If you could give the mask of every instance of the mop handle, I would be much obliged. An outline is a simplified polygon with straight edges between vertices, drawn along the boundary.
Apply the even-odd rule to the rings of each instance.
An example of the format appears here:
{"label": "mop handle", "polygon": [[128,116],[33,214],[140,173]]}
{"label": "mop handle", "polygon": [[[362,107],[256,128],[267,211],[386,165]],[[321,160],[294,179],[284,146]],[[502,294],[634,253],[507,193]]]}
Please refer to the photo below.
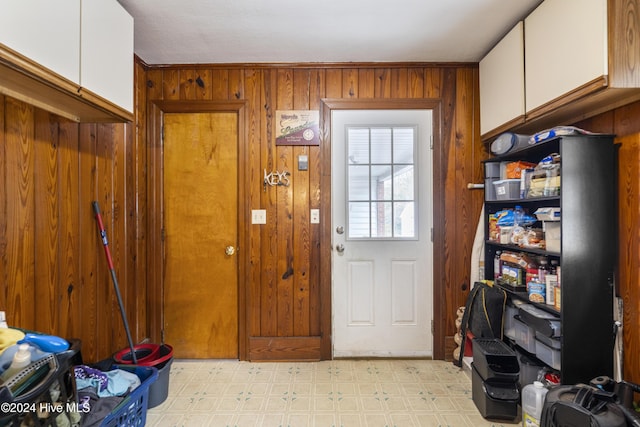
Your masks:
{"label": "mop handle", "polygon": [[99,230],[106,256],[109,269],[112,270],[114,269],[114,265],[112,259],[108,245],[108,241],[106,231],[102,219],[99,206],[97,201],[93,201],[92,204]]}
{"label": "mop handle", "polygon": [[97,201],[93,201],[92,204],[99,230],[112,279],[113,284],[120,310],[128,342],[131,350],[133,364],[137,364],[137,359],[131,335],[124,308],[114,267],[108,244],[107,236],[100,212],[100,209]]}

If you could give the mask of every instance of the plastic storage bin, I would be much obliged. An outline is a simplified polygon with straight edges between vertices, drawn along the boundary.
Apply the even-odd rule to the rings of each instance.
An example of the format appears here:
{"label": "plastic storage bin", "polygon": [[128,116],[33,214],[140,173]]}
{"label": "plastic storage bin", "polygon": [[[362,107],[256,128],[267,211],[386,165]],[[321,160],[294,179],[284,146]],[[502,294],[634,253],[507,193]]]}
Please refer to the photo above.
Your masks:
{"label": "plastic storage bin", "polygon": [[549,337],[557,337],[562,335],[561,330],[561,323],[559,317],[549,313],[541,309],[530,304],[523,304],[519,306],[519,315],[522,321],[533,328],[537,331]]}
{"label": "plastic storage bin", "polygon": [[535,353],[536,349],[535,330],[530,326],[525,323],[517,316],[515,319],[515,341],[521,348],[530,353]]}
{"label": "plastic storage bin", "polygon": [[524,352],[517,351],[520,370],[519,384],[521,389],[537,380],[540,373],[540,370],[544,368],[544,364],[534,357],[524,353]]}
{"label": "plastic storage bin", "polygon": [[497,178],[485,178],[485,187],[484,185],[485,193],[485,200],[489,201],[493,201],[496,200],[496,196],[494,183],[499,179]]}
{"label": "plastic storage bin", "polygon": [[101,427],[143,427],[146,422],[146,416],[148,404],[150,386],[158,379],[158,372],[156,368],[130,365],[120,365],[116,367],[136,374],[141,379],[141,384],[116,407],[101,423]]}
{"label": "plastic storage bin", "polygon": [[505,179],[492,182],[494,183],[496,198],[498,200],[505,200],[520,199],[520,179]]}
{"label": "plastic storage bin", "polygon": [[536,339],[535,347],[536,351],[535,352],[536,356],[542,361],[553,368],[557,370],[561,370],[561,361],[560,357],[561,353],[559,349],[554,349],[550,347],[541,341]]}
{"label": "plastic storage bin", "polygon": [[503,334],[507,337],[511,339],[515,340],[516,334],[515,317],[518,313],[518,308],[510,304],[507,304],[505,308],[504,321],[504,329]]}
{"label": "plastic storage bin", "polygon": [[497,162],[487,162],[485,163],[484,164],[484,174],[485,178],[491,178],[500,179],[501,175],[501,164]]}

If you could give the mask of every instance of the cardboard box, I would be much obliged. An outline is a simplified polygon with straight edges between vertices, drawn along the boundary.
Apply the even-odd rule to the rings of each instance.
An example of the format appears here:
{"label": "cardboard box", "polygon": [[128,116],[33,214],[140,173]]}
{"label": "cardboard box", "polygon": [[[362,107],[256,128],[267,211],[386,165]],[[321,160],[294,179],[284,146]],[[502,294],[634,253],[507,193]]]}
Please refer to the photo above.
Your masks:
{"label": "cardboard box", "polygon": [[561,217],[561,207],[542,207],[537,209],[534,213],[539,221],[560,221]]}
{"label": "cardboard box", "polygon": [[546,246],[546,250],[552,252],[561,252],[561,223],[552,221],[543,221],[543,227],[545,238]]}

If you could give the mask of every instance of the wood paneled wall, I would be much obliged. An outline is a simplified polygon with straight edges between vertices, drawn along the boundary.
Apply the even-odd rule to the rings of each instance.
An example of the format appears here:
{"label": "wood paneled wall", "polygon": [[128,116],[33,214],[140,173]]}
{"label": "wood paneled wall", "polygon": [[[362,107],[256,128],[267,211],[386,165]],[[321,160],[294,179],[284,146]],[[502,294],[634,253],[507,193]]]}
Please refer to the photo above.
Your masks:
{"label": "wood paneled wall", "polygon": [[[467,190],[465,184],[482,180],[481,160],[486,156],[477,134],[477,68],[471,65],[305,66],[234,66],[152,67],[136,62],[136,120],[134,124],[76,124],[11,98],[0,96],[0,309],[6,310],[10,325],[82,340],[85,360],[96,361],[127,345],[123,326],[91,208],[92,200],[100,201],[128,319],[136,343],[146,338],[160,342],[161,298],[154,284],[162,280],[162,256],[160,238],[153,231],[159,229],[158,194],[153,191],[162,174],[156,167],[157,156],[149,109],[150,101],[241,101],[246,103],[245,155],[242,166],[248,185],[245,191],[247,209],[267,209],[271,226],[247,227],[248,255],[243,271],[246,290],[246,356],[261,359],[304,356],[313,344],[319,348],[328,307],[322,305],[322,260],[321,231],[305,224],[305,215],[323,201],[322,153],[320,147],[274,147],[272,119],[275,108],[321,109],[323,99],[362,100],[421,99],[434,100],[440,104],[440,134],[434,152],[439,167],[434,180],[436,191],[435,246],[436,250],[435,353],[438,358],[451,358],[444,346],[452,344],[456,308],[464,304],[467,293],[471,247],[483,193]],[[624,301],[625,378],[640,383],[640,363],[635,356],[640,347],[640,278],[639,236],[640,198],[640,102],[605,113],[576,125],[588,130],[615,133],[620,144],[619,191],[619,260],[617,288]],[[296,169],[294,160],[299,152],[310,155],[309,175],[294,175],[292,187],[262,191],[263,169]]]}
{"label": "wood paneled wall", "polygon": [[138,186],[145,179],[137,162],[136,144],[132,139],[132,126],[123,124],[80,124],[66,120],[20,101],[0,95],[0,309],[6,311],[9,325],[64,337],[81,339],[84,360],[95,361],[109,356],[116,350],[128,346],[123,324],[91,204],[95,199],[100,203],[122,295],[126,305],[126,315],[136,342],[147,337],[146,309],[145,266],[139,263],[138,253],[146,251],[140,229]]}
{"label": "wood paneled wall", "polygon": [[[253,360],[330,357],[330,247],[322,235],[330,225],[326,207],[330,192],[326,175],[330,159],[323,150],[328,142],[328,131],[324,129],[321,147],[274,146],[274,111],[286,109],[319,110],[325,108],[322,99],[368,101],[371,109],[397,104],[405,100],[432,100],[439,108],[434,164],[435,215],[434,242],[436,257],[434,278],[436,291],[434,297],[435,357],[445,359],[445,337],[451,345],[455,329],[455,312],[465,301],[469,283],[469,269],[472,244],[482,202],[482,192],[467,190],[466,183],[482,181],[481,161],[485,156],[478,134],[478,65],[387,64],[383,65],[255,65],[251,66],[213,65],[150,67],[138,62],[139,74],[146,73],[145,82],[138,78],[137,126],[139,143],[159,147],[157,118],[150,116],[154,103],[188,102],[193,110],[202,101],[245,101],[246,151],[239,168],[246,174],[245,211],[267,209],[267,225],[247,225],[248,260],[241,270],[241,284],[246,290],[246,342],[246,351],[242,356]],[[291,186],[262,189],[263,171],[287,170],[292,172]],[[150,300],[151,339],[160,339],[161,304]],[[151,155],[149,166],[149,180],[159,180],[161,163],[157,155]],[[309,209],[324,207],[320,226],[309,225]],[[150,201],[149,222],[158,224],[161,204]],[[296,159],[299,154],[309,155],[309,172],[298,172]],[[161,259],[148,260],[151,269],[157,272]],[[160,196],[151,194],[161,187],[150,184],[150,200]],[[161,294],[161,285],[149,294]],[[152,283],[161,283],[161,277],[156,277]]]}

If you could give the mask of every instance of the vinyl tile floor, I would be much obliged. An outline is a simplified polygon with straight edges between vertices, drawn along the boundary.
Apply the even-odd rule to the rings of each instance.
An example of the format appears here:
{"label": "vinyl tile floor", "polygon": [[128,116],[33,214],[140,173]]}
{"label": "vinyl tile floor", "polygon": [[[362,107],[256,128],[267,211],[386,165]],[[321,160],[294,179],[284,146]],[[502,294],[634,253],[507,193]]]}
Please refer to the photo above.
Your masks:
{"label": "vinyl tile floor", "polygon": [[429,426],[474,427],[512,425],[517,423],[487,421],[481,416],[472,399],[471,380],[468,373],[448,362],[431,360],[338,360],[315,362],[299,362],[255,363],[225,360],[176,360],[170,365],[168,397],[163,403],[147,411],[147,426],[159,427],[188,426],[241,427],[397,427]]}

